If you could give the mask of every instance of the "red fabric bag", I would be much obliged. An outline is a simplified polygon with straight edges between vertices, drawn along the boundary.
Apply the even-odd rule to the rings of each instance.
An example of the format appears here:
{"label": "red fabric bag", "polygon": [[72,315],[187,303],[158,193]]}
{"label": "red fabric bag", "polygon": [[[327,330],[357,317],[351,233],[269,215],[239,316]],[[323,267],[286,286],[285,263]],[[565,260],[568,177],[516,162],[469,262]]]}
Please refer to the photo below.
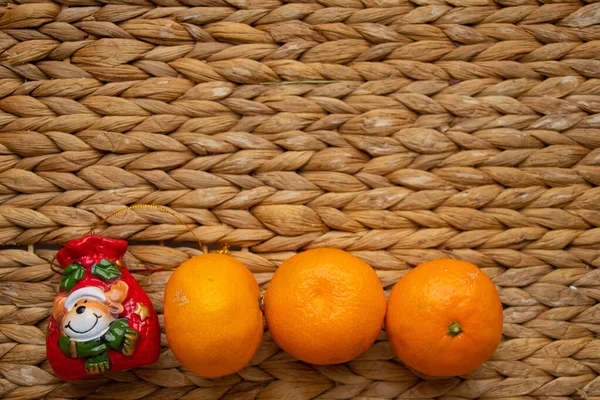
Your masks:
{"label": "red fabric bag", "polygon": [[67,243],[57,254],[57,259],[63,270],[59,292],[54,301],[47,339],[47,356],[54,372],[61,380],[74,380],[92,377],[105,372],[134,368],[156,362],[160,354],[160,329],[157,315],[148,297],[125,267],[122,259],[127,250],[127,241],[110,239],[94,235],[90,235]]}

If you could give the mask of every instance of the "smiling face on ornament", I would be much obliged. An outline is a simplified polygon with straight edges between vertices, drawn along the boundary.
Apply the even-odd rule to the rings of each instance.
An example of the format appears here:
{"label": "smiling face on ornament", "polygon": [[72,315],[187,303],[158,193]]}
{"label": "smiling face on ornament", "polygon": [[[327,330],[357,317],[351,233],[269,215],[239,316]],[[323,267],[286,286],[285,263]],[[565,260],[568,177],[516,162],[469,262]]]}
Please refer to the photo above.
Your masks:
{"label": "smiling face on ornament", "polygon": [[99,287],[85,287],[74,291],[67,297],[61,296],[57,297],[53,305],[53,314],[62,332],[74,341],[83,342],[97,339],[106,333],[111,325],[123,310],[121,303],[125,297],[127,291],[126,284],[120,282],[105,294]]}
{"label": "smiling face on ornament", "polygon": [[111,314],[107,305],[98,301],[90,299],[83,299],[75,303],[71,310],[64,315],[61,327],[64,333],[74,340],[79,341],[85,341],[94,339],[103,335],[108,329],[110,325],[116,318]]}

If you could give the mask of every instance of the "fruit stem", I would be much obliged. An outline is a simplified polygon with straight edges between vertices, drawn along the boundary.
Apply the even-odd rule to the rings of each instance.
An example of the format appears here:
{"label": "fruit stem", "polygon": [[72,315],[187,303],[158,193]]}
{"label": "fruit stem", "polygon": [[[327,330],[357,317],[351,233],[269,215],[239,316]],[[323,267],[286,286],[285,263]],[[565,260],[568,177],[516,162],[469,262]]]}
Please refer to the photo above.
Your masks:
{"label": "fruit stem", "polygon": [[454,321],[453,323],[452,321],[448,328],[448,335],[452,336],[450,337],[455,337],[462,332],[463,332],[463,330],[459,323]]}

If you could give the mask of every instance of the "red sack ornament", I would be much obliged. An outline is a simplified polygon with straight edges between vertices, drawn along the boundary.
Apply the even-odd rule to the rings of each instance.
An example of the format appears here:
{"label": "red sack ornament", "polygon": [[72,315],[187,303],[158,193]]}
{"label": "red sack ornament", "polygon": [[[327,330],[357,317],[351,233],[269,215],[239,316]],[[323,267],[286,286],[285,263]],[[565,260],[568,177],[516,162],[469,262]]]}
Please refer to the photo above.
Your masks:
{"label": "red sack ornament", "polygon": [[160,354],[160,328],[156,313],[148,297],[125,267],[122,259],[129,245],[123,240],[114,240],[94,235],[90,235],[67,243],[57,254],[57,259],[63,270],[59,292],[53,303],[46,346],[48,359],[55,374],[62,380],[74,380],[92,377],[105,372],[134,368],[156,362]]}

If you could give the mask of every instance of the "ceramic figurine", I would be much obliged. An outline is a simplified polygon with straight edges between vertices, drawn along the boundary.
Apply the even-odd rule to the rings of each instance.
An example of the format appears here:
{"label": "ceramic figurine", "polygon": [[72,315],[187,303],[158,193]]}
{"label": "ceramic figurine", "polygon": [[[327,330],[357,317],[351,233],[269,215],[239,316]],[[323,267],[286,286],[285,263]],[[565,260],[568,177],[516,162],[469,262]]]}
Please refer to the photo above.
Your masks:
{"label": "ceramic figurine", "polygon": [[127,241],[110,239],[94,235],[90,235],[70,242],[57,253],[57,262],[64,268],[58,294],[53,303],[47,340],[47,355],[53,370],[60,379],[73,380],[96,376],[101,373],[139,367],[157,361],[160,353],[160,328],[156,313],[147,295],[127,270],[122,259],[127,249]]}

